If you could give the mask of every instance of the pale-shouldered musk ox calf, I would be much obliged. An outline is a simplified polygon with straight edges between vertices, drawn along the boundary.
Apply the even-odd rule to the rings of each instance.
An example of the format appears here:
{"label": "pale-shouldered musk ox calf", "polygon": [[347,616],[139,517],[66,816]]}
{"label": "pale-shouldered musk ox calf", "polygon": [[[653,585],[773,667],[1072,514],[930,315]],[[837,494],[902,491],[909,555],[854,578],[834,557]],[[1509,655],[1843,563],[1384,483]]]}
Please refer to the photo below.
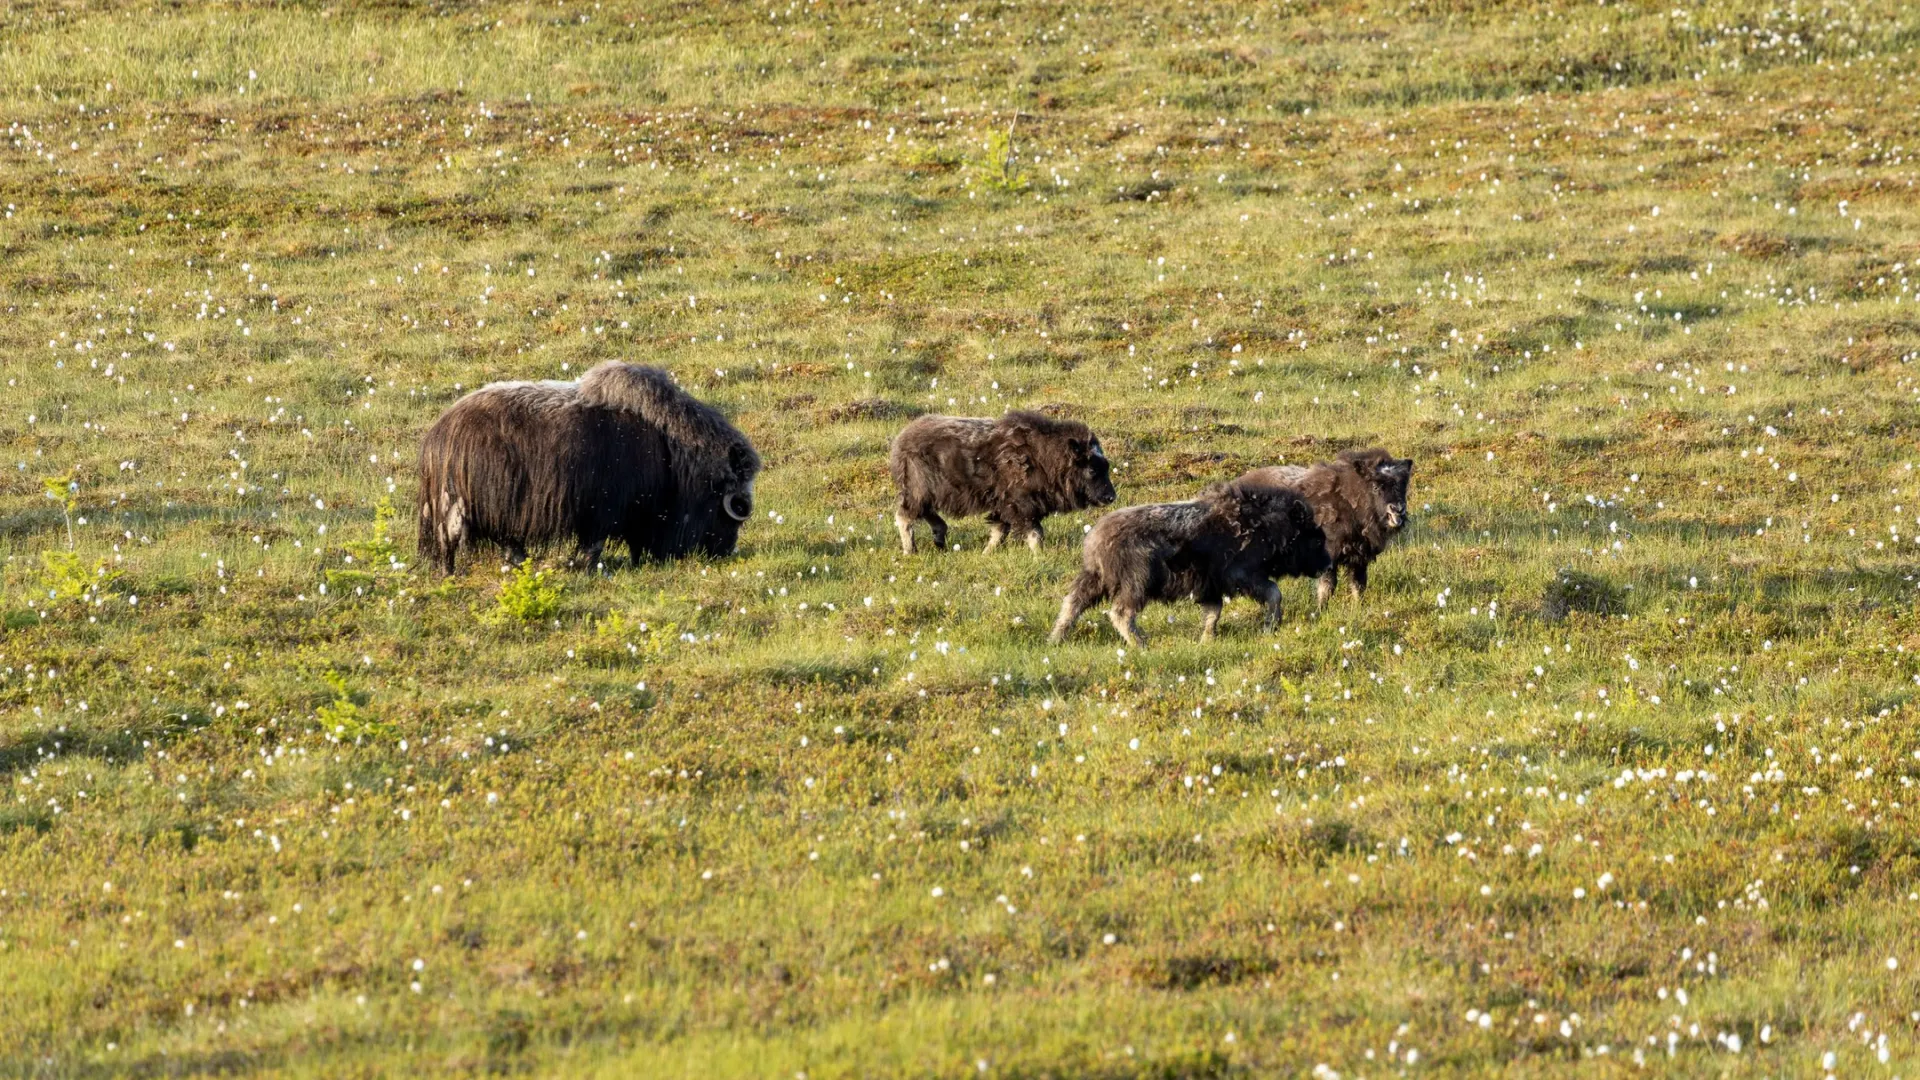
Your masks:
{"label": "pale-shouldered musk ox calf", "polygon": [[1334,591],[1340,566],[1348,569],[1353,596],[1358,601],[1366,589],[1369,564],[1382,553],[1407,520],[1407,495],[1414,461],[1396,458],[1382,448],[1341,451],[1333,460],[1310,466],[1271,466],[1248,471],[1237,479],[1242,483],[1284,488],[1298,492],[1314,507],[1316,522],[1325,534],[1331,564],[1320,577],[1316,587],[1316,602],[1323,607]]}
{"label": "pale-shouldered musk ox calf", "polygon": [[984,513],[991,528],[985,551],[997,548],[1010,532],[1021,534],[1036,551],[1042,542],[1041,520],[1048,515],[1110,504],[1116,499],[1109,462],[1096,435],[1083,423],[1015,409],[999,419],[927,416],[912,421],[894,440],[888,465],[898,491],[896,523],[904,552],[914,553],[914,522],[927,521],[936,549],[946,549],[947,522],[939,515],[969,516]]}
{"label": "pale-shouldered musk ox calf", "polygon": [[523,559],[530,544],[571,539],[592,566],[608,538],[624,540],[633,557],[673,558],[698,551],[717,556],[733,553],[741,525],[751,516],[753,482],[762,464],[750,441],[716,409],[684,393],[661,369],[608,361],[595,367],[577,382],[508,382],[486,385],[455,402],[427,431],[420,454],[419,547],[422,556],[450,574],[461,546],[482,541],[498,544],[515,563]]}
{"label": "pale-shouldered musk ox calf", "polygon": [[1330,564],[1325,540],[1305,499],[1290,490],[1233,483],[1209,487],[1194,501],[1129,507],[1106,515],[1096,524],[1083,545],[1083,567],[1063,603],[1050,640],[1060,643],[1086,608],[1103,597],[1113,600],[1109,618],[1123,639],[1137,648],[1144,643],[1135,621],[1141,609],[1151,600],[1172,601],[1191,596],[1205,611],[1201,640],[1211,639],[1226,598],[1244,594],[1265,603],[1269,630],[1281,619],[1281,597],[1273,578],[1318,575]]}

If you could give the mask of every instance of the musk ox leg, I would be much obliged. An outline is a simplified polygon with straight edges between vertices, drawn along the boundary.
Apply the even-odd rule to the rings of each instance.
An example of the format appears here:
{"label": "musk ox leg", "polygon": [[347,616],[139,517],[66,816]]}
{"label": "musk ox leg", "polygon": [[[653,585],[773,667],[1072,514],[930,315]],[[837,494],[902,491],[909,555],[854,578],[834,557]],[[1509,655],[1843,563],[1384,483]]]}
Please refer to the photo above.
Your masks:
{"label": "musk ox leg", "polygon": [[913,531],[917,516],[911,515],[905,510],[901,509],[896,511],[895,519],[896,527],[904,553],[908,555],[914,554],[915,550]]}
{"label": "musk ox leg", "polygon": [[933,543],[936,550],[943,551],[947,550],[948,524],[934,511],[928,510],[921,516],[929,525],[932,532]]}
{"label": "musk ox leg", "polygon": [[584,567],[590,570],[601,566],[605,540],[604,538],[581,546],[580,555]]}
{"label": "musk ox leg", "polygon": [[1043,541],[1043,534],[1040,524],[1036,522],[1029,526],[1025,534],[1025,538],[1027,545],[1031,551],[1037,552],[1041,549]]}
{"label": "musk ox leg", "polygon": [[997,521],[991,521],[988,539],[984,546],[983,551],[989,553],[997,549],[1004,541],[1009,533],[1005,525]]}
{"label": "musk ox leg", "polygon": [[423,531],[428,534],[437,557],[436,561],[444,575],[454,574],[457,554],[466,538],[465,502],[442,490],[435,499],[437,514],[423,512]]}
{"label": "musk ox leg", "polygon": [[1200,641],[1205,642],[1212,640],[1223,611],[1224,600],[1215,600],[1211,602],[1202,601],[1203,620]]}
{"label": "musk ox leg", "polygon": [[1121,637],[1132,647],[1141,648],[1146,644],[1146,637],[1138,631],[1136,620],[1140,610],[1136,607],[1128,607],[1117,603],[1108,613],[1109,619]]}
{"label": "musk ox leg", "polygon": [[1059,616],[1048,639],[1055,644],[1063,642],[1073,626],[1085,609],[1098,599],[1103,591],[1094,576],[1083,571],[1076,579],[1062,605]]}
{"label": "musk ox leg", "polygon": [[1277,584],[1270,581],[1265,583],[1263,588],[1255,592],[1255,596],[1265,604],[1264,628],[1270,632],[1279,626],[1282,618],[1282,592]]}
{"label": "musk ox leg", "polygon": [[1361,600],[1368,583],[1368,566],[1364,564],[1357,564],[1349,567],[1350,574],[1349,587],[1353,598],[1356,602]]}
{"label": "musk ox leg", "polygon": [[512,567],[517,568],[526,561],[528,554],[524,545],[516,541],[501,541],[501,547],[507,564]]}
{"label": "musk ox leg", "polygon": [[623,533],[622,537],[629,550],[630,565],[637,567],[649,561],[661,558],[660,553],[655,550],[654,546],[658,541],[656,535],[637,527]]}
{"label": "musk ox leg", "polygon": [[1338,574],[1338,565],[1331,566],[1318,577],[1315,591],[1316,607],[1323,608],[1331,598],[1337,582]]}

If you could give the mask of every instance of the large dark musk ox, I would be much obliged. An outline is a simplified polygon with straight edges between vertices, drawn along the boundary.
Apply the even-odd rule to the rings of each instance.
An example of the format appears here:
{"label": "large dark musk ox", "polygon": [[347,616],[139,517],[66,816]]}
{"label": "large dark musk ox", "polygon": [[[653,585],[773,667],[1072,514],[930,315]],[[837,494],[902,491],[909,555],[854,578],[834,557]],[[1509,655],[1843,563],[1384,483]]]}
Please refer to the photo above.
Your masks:
{"label": "large dark musk ox", "polygon": [[1201,640],[1211,640],[1226,597],[1250,596],[1266,604],[1266,628],[1278,625],[1282,598],[1273,578],[1318,575],[1330,565],[1325,542],[1307,502],[1291,490],[1232,483],[1209,487],[1194,501],[1129,507],[1106,515],[1096,524],[1083,545],[1083,567],[1063,603],[1049,640],[1061,643],[1086,607],[1104,598],[1113,600],[1109,618],[1123,639],[1137,648],[1145,643],[1134,621],[1147,602],[1194,598],[1204,610]]}
{"label": "large dark musk ox", "polygon": [[1108,460],[1098,439],[1084,423],[1015,409],[998,419],[928,415],[912,421],[894,440],[888,465],[898,492],[896,523],[904,552],[914,553],[914,523],[923,519],[930,527],[935,548],[945,550],[948,526],[941,513],[962,516],[985,514],[990,527],[985,551],[996,549],[1010,533],[1021,534],[1035,551],[1042,541],[1041,521],[1047,515],[1112,504],[1116,497]]}
{"label": "large dark musk ox", "polygon": [[1407,496],[1414,461],[1394,457],[1386,449],[1372,448],[1341,451],[1334,459],[1311,466],[1269,466],[1248,471],[1237,479],[1240,483],[1290,489],[1299,493],[1314,507],[1316,522],[1325,534],[1331,563],[1316,585],[1316,601],[1322,607],[1332,595],[1341,566],[1348,569],[1353,597],[1359,601],[1366,588],[1370,563],[1381,554],[1407,521]]}
{"label": "large dark musk ox", "polygon": [[643,556],[664,559],[700,552],[720,557],[734,552],[740,527],[751,516],[753,484],[762,462],[748,439],[714,408],[687,395],[660,369],[611,361],[595,367],[577,382],[507,382],[488,385],[456,401],[427,431],[420,454],[419,546],[422,556],[450,574],[461,547],[481,541],[496,544],[517,564],[535,543],[572,540],[591,567],[608,539],[622,539],[636,562]]}

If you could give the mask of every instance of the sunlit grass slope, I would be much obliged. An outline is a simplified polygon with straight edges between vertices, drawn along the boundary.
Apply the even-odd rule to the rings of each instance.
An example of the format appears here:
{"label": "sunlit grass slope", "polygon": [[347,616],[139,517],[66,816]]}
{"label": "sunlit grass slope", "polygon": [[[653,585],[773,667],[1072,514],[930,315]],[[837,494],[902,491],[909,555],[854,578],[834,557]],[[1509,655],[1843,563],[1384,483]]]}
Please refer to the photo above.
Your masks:
{"label": "sunlit grass slope", "polygon": [[[1905,4],[1398,3],[144,4],[43,0],[0,8],[0,1065],[3,1076],[505,1072],[706,1077],[1611,1074],[1911,1076],[1920,1065],[1920,841],[1914,812],[1920,212],[1915,18]],[[1093,514],[1053,518],[1045,550],[981,553],[983,523],[957,523],[957,551],[903,558],[891,540],[886,440],[919,412],[991,413],[1051,406],[1091,423],[1113,455],[1123,504],[1177,498],[1248,468],[1375,442],[1416,459],[1412,525],[1375,569],[1371,594],[1315,613],[1299,581],[1276,634],[1242,601],[1206,646],[1191,605],[1149,609],[1150,649],[1127,653],[1097,617],[1057,649],[1043,638]],[[413,456],[421,431],[457,395],[496,378],[567,378],[608,357],[659,364],[734,416],[769,462],[736,559],[574,570],[508,583],[489,554],[442,582],[413,565]]]}

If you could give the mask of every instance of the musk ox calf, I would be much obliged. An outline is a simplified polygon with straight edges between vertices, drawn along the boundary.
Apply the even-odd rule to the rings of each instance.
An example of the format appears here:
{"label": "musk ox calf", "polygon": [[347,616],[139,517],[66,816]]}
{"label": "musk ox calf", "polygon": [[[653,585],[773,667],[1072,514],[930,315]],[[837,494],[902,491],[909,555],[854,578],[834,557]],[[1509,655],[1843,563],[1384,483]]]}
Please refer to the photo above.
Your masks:
{"label": "musk ox calf", "polygon": [[924,519],[930,527],[935,548],[945,550],[948,525],[940,514],[967,516],[984,513],[991,529],[985,550],[995,550],[1011,532],[1023,535],[1031,549],[1038,549],[1042,540],[1041,521],[1046,515],[1111,504],[1116,498],[1108,461],[1098,439],[1085,424],[1014,409],[999,419],[927,416],[912,421],[894,440],[888,465],[898,491],[896,523],[904,552],[914,553],[914,522]]}
{"label": "musk ox calf", "polygon": [[1246,595],[1264,602],[1269,630],[1281,619],[1281,596],[1274,577],[1319,575],[1329,564],[1326,543],[1305,500],[1291,490],[1234,483],[1211,486],[1194,501],[1129,507],[1104,516],[1095,526],[1083,545],[1083,567],[1063,603],[1050,640],[1060,643],[1086,608],[1103,597],[1113,600],[1109,618],[1125,642],[1138,648],[1145,642],[1134,621],[1148,600],[1172,601],[1191,596],[1205,611],[1201,640],[1211,639],[1227,596]]}
{"label": "musk ox calf", "polygon": [[1367,585],[1369,564],[1380,555],[1407,520],[1407,493],[1414,461],[1396,458],[1382,448],[1341,451],[1334,460],[1310,466],[1271,466],[1248,471],[1238,478],[1239,483],[1287,489],[1299,493],[1313,506],[1316,522],[1324,533],[1331,562],[1316,584],[1316,602],[1323,607],[1334,590],[1340,566],[1348,568],[1353,598],[1360,599]]}
{"label": "musk ox calf", "polygon": [[498,545],[517,564],[530,544],[571,539],[592,565],[608,538],[624,540],[636,562],[644,555],[663,560],[697,551],[717,556],[730,554],[752,509],[752,488],[762,462],[748,439],[712,407],[684,393],[658,368],[606,361],[575,382],[509,382],[486,385],[455,402],[429,429],[420,452],[419,547],[422,557],[450,574],[461,546],[484,541]]}

